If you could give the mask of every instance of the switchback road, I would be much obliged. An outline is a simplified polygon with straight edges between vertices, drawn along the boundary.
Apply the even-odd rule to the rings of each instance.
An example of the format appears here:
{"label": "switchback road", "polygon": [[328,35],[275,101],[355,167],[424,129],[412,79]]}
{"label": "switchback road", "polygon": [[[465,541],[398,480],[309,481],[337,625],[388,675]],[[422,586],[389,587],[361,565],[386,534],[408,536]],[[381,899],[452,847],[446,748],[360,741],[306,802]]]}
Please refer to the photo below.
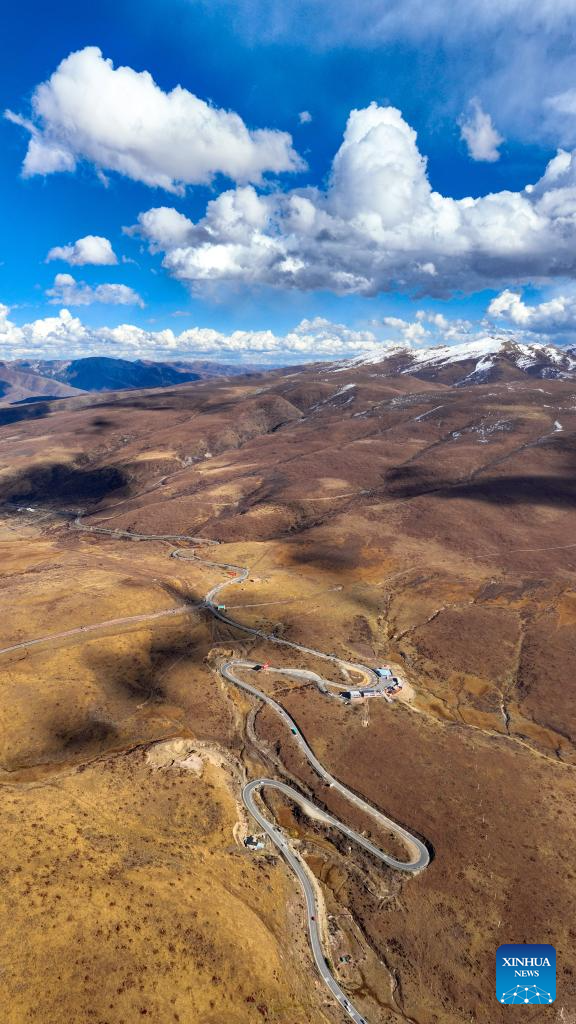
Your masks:
{"label": "switchback road", "polygon": [[[350,1000],[331,971],[323,948],[316,891],[309,870],[284,833],[266,817],[255,797],[265,788],[274,789],[300,805],[306,814],[338,830],[388,867],[415,875],[428,866],[430,858],[427,847],[420,839],[368,803],[333,776],[317,758],[293,719],[280,703],[239,676],[238,671],[254,670],[256,663],[233,658],[219,666],[220,673],[225,680],[272,708],[290,732],[301,751],[323,781],[370,817],[380,826],[396,835],[409,851],[410,859],[402,862],[385,853],[369,840],[310,801],[294,788],[278,780],[267,778],[252,779],[244,788],[242,794],[244,805],[284,858],[300,882],[305,897],[310,945],[319,975],[347,1016],[357,1024],[367,1024],[366,1020]],[[226,587],[244,582],[249,576],[249,568],[227,563],[219,563],[200,558],[194,551],[175,549],[171,557],[195,560],[233,575],[210,589],[205,598],[205,606],[216,618],[230,626],[270,643],[289,647],[300,652],[339,664],[342,668],[360,673],[372,689],[378,688],[384,697],[385,684],[370,667],[345,661],[334,654],[319,651],[243,624],[232,618],[218,604],[218,596]],[[271,670],[299,679],[305,678],[314,681],[324,693],[329,691],[330,682],[311,671],[284,668]]]}
{"label": "switchback road", "polygon": [[[309,870],[284,833],[265,816],[256,798],[262,789],[274,789],[298,804],[307,815],[337,829],[387,867],[414,875],[425,869],[429,862],[429,854],[426,846],[421,840],[352,791],[331,774],[318,759],[297,726],[296,722],[280,703],[239,676],[236,672],[254,670],[256,663],[239,659],[231,659],[221,664],[218,668],[223,679],[270,707],[289,730],[301,752],[323,781],[370,817],[379,826],[396,835],[406,847],[410,860],[401,861],[382,851],[367,838],[337,819],[305,797],[295,788],[273,778],[258,778],[247,783],[242,792],[243,801],[247,809],[281,854],[300,882],[305,897],[310,945],[319,975],[341,1008],[355,1024],[367,1024],[366,1020],[351,1002],[331,971],[322,945],[316,889]],[[303,653],[330,661],[344,669],[359,672],[373,688],[383,689],[384,684],[370,667],[345,661],[337,656],[316,650],[245,625],[231,618],[217,603],[218,596],[226,587],[244,582],[249,576],[249,568],[203,559],[192,550],[177,549],[171,552],[172,557],[193,560],[231,574],[229,578],[211,588],[204,599],[204,607],[216,618],[232,627],[268,642],[289,647]],[[150,535],[83,525],[80,512],[73,522],[74,528],[122,539],[160,541],[172,540],[215,545],[216,541],[179,535]],[[295,669],[271,669],[298,679],[306,678],[316,682],[325,693],[333,684],[312,672]],[[4,653],[105,625],[101,623],[96,626],[81,627],[59,634],[13,645],[0,651]],[[183,607],[168,611],[122,620],[111,620],[110,624],[182,613]]]}

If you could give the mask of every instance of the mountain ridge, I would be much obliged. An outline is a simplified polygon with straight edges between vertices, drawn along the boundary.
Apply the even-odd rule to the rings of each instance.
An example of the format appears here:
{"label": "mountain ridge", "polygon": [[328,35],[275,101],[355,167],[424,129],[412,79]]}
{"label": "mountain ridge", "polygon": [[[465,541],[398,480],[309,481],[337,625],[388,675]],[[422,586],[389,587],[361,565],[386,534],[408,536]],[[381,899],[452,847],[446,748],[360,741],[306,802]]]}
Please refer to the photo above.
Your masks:
{"label": "mountain ridge", "polygon": [[176,361],[129,360],[105,356],[90,356],[77,359],[24,359],[0,362],[0,402],[11,404],[41,398],[55,398],[72,397],[93,392],[134,390],[164,387],[222,376],[243,375],[254,371],[254,367],[212,362],[208,360]]}
{"label": "mountain ridge", "polygon": [[[382,365],[391,375],[408,374],[427,380],[438,380],[458,386],[483,383],[510,377],[538,377],[542,379],[576,379],[576,348],[537,343],[528,344],[515,341],[505,336],[487,336],[473,341],[450,345],[440,345],[423,348],[415,348],[408,345],[392,344],[381,351],[334,363],[331,368],[335,373],[373,365]],[[458,377],[457,367],[465,373],[463,377]]]}
{"label": "mountain ridge", "polygon": [[[576,347],[561,347],[549,344],[520,342],[500,335],[479,337],[471,341],[417,348],[406,344],[391,343],[355,357],[326,362],[312,362],[275,368],[279,374],[305,374],[312,368],[330,373],[354,372],[396,377],[408,375],[426,381],[458,387],[531,378],[542,379],[576,380]],[[146,390],[202,381],[218,377],[256,375],[274,372],[274,368],[243,364],[220,363],[202,359],[165,361],[123,359],[105,356],[92,356],[66,360],[18,360],[0,363],[0,402],[10,404],[45,399],[68,398],[96,392]]]}

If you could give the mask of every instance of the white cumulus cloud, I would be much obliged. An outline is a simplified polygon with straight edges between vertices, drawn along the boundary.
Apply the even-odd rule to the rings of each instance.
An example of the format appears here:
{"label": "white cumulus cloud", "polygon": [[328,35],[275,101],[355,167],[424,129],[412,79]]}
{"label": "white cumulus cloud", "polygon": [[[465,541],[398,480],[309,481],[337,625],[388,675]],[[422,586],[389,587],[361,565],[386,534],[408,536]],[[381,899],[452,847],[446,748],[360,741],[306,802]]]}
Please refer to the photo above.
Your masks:
{"label": "white cumulus cloud", "polygon": [[124,228],[124,233],[129,235],[143,234],[148,240],[153,251],[161,251],[184,244],[192,237],[192,224],[189,219],[174,208],[162,206],[151,209],[139,215],[139,225]]}
{"label": "white cumulus cloud", "polygon": [[126,323],[113,327],[92,328],[65,308],[57,316],[38,319],[18,326],[9,318],[9,307],[0,304],[0,358],[68,358],[99,354],[128,358],[170,359],[204,357],[237,361],[256,361],[276,363],[300,362],[373,352],[382,348],[382,344],[372,331],[355,329],[320,318],[305,320],[284,335],[278,335],[269,330],[236,330],[228,335],[208,327],[193,327],[176,334],[172,329],[152,330]]}
{"label": "white cumulus cloud", "polygon": [[[112,326],[92,327],[66,309],[61,309],[58,315],[40,318],[18,326],[11,318],[9,307],[0,303],[0,359],[31,358],[74,358],[91,355],[162,360],[205,358],[216,360],[277,365],[366,356],[375,361],[401,349],[409,349],[421,359],[431,346],[441,346],[448,355],[451,346],[457,345],[456,351],[481,354],[506,341],[546,343],[552,339],[542,330],[545,320],[553,335],[564,314],[557,311],[554,318],[544,303],[529,308],[535,311],[532,318],[523,312],[513,319],[518,307],[510,298],[511,293],[503,293],[503,297],[490,312],[491,317],[501,316],[513,324],[495,328],[486,320],[473,322],[425,309],[418,310],[412,320],[392,315],[372,324],[374,329],[359,329],[318,317],[304,320],[283,335],[270,330],[236,330],[227,334],[209,327],[189,327],[177,333],[170,328],[156,330],[128,323]],[[566,311],[563,326],[570,323],[576,331],[576,299]]]}
{"label": "white cumulus cloud", "polygon": [[410,321],[397,317],[389,316],[383,318],[382,323],[385,327],[391,329],[395,334],[399,335],[400,339],[409,346],[422,344],[429,338],[430,334],[422,322],[422,318],[418,318],[414,321]]}
{"label": "white cumulus cloud", "polygon": [[154,250],[163,252],[163,265],[172,276],[194,288],[220,284],[306,290],[329,289],[337,293],[375,294],[392,289],[442,297],[456,290],[471,291],[576,275],[576,158],[563,150],[551,161],[541,181],[518,192],[508,190],[476,198],[453,199],[431,189],[425,159],[418,148],[416,134],[397,109],[374,104],[350,114],[342,143],[334,158],[326,191],[313,187],[259,193],[250,185],[227,190],[209,203],[204,216],[197,223],[162,206],[140,214],[137,225],[128,231],[140,233]]}
{"label": "white cumulus cloud", "polygon": [[460,120],[461,137],[466,143],[470,157],[475,161],[486,162],[494,162],[500,159],[499,146],[503,143],[504,139],[495,128],[490,114],[484,111],[479,100],[475,97],[471,102],[467,112]]}
{"label": "white cumulus cloud", "polygon": [[536,332],[540,334],[555,334],[560,333],[573,334],[576,330],[576,294],[558,294],[546,300],[532,305],[524,302],[521,293],[506,289],[492,300],[487,309],[488,316],[497,320],[504,320],[527,331]]}
{"label": "white cumulus cloud", "polygon": [[98,303],[120,305],[136,305],[143,307],[144,303],[140,295],[130,287],[123,284],[107,283],[91,286],[83,282],[78,282],[71,274],[63,273],[55,276],[53,286],[45,292],[51,304],[62,304],[76,306]]}
{"label": "white cumulus cloud", "polygon": [[47,261],[60,260],[67,262],[72,266],[95,265],[115,265],[118,261],[110,241],[105,237],[93,235],[87,235],[70,244],[63,246],[54,246],[47,255]]}
{"label": "white cumulus cloud", "polygon": [[299,120],[300,124],[306,124],[311,123],[313,119],[312,115],[309,111],[305,110],[299,113]]}
{"label": "white cumulus cloud", "polygon": [[207,183],[220,173],[237,182],[261,182],[263,174],[300,170],[306,165],[292,147],[291,136],[285,132],[263,129],[250,130],[237,113],[214,107],[179,85],[166,94],[147,71],[138,72],[129,67],[117,67],[96,47],[87,47],[66,57],[47,81],[37,86],[33,94],[31,120],[7,110],[8,119],[29,131],[31,136],[23,166],[24,176],[74,170],[78,162],[83,160],[92,163],[101,175],[113,171],[149,185],[180,193],[190,184]]}

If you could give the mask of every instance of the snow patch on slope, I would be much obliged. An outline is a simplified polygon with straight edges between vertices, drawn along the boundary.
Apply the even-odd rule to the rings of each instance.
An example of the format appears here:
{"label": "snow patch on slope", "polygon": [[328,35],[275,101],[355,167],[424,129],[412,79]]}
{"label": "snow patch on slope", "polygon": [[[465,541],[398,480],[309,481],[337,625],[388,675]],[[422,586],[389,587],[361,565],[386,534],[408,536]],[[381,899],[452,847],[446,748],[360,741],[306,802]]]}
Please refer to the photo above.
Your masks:
{"label": "snow patch on slope", "polygon": [[521,370],[541,366],[540,377],[570,377],[576,369],[576,360],[574,350],[558,348],[549,344],[529,344],[511,340],[507,335],[478,336],[469,342],[452,345],[441,345],[430,348],[413,348],[407,345],[383,344],[378,349],[354,358],[333,364],[330,371],[338,373],[384,362],[392,357],[397,357],[399,361],[395,371],[404,374],[416,373],[420,370],[474,361],[476,365],[459,384],[472,382],[493,370],[497,357],[507,357],[510,362]]}

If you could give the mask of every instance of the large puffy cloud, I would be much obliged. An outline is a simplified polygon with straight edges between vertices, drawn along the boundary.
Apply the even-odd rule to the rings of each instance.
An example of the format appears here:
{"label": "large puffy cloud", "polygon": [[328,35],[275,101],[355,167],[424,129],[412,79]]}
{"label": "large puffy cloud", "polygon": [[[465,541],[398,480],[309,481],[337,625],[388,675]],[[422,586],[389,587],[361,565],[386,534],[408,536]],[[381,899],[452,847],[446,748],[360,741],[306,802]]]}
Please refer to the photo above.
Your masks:
{"label": "large puffy cloud", "polygon": [[246,360],[276,363],[297,362],[374,352],[381,349],[382,344],[371,330],[357,330],[319,318],[303,321],[283,336],[268,330],[253,331],[239,330],[226,334],[207,327],[193,327],[177,333],[169,329],[155,331],[127,323],[112,327],[90,328],[66,309],[61,310],[58,316],[42,318],[18,326],[9,318],[9,307],[0,304],[0,358],[41,358],[77,357],[98,354],[129,358],[164,359],[206,357],[236,361]]}
{"label": "large puffy cloud", "polygon": [[519,192],[504,191],[478,198],[452,199],[432,190],[427,174],[426,161],[418,149],[416,134],[396,108],[372,105],[350,113],[342,144],[333,161],[327,189],[308,188],[258,194],[251,185],[228,190],[209,203],[204,217],[196,223],[164,206],[141,214],[136,228],[153,249],[164,251],[163,264],[172,276],[194,288],[205,284],[231,283],[306,290],[319,289],[370,295],[394,289],[441,296],[459,289],[469,291],[576,275],[576,158],[562,150],[551,163],[540,182]]}
{"label": "large puffy cloud", "polygon": [[470,103],[468,112],[460,119],[461,137],[466,143],[470,157],[475,161],[486,162],[494,162],[500,159],[499,147],[504,140],[495,128],[490,114],[484,111],[479,100],[475,97]]}
{"label": "large puffy cloud", "polygon": [[182,192],[187,184],[209,183],[219,172],[237,182],[260,182],[264,173],[299,170],[305,165],[293,148],[290,135],[276,130],[249,130],[238,114],[214,107],[180,86],[165,94],[148,72],[137,72],[129,67],[114,68],[97,47],[86,47],[64,59],[50,78],[35,89],[32,99],[32,119],[26,119],[7,110],[6,117],[29,130],[31,137],[23,167],[24,176],[74,170],[79,160],[86,160],[93,164],[102,176],[108,171],[114,171],[151,186],[158,186],[172,192]]}
{"label": "large puffy cloud", "polygon": [[106,237],[91,235],[87,235],[70,244],[63,246],[54,246],[47,255],[47,261],[62,260],[74,266],[91,265],[115,265],[118,261],[110,242]]}
{"label": "large puffy cloud", "polygon": [[145,306],[142,298],[135,290],[123,284],[107,283],[91,286],[83,282],[78,282],[71,274],[56,274],[53,285],[46,293],[51,304],[63,304],[75,306],[82,305],[90,305],[95,303]]}
{"label": "large puffy cloud", "polygon": [[541,334],[559,334],[574,335],[576,331],[576,294],[558,294],[546,300],[532,305],[525,302],[520,293],[506,289],[492,300],[487,311],[489,317],[509,323],[524,330]]}

